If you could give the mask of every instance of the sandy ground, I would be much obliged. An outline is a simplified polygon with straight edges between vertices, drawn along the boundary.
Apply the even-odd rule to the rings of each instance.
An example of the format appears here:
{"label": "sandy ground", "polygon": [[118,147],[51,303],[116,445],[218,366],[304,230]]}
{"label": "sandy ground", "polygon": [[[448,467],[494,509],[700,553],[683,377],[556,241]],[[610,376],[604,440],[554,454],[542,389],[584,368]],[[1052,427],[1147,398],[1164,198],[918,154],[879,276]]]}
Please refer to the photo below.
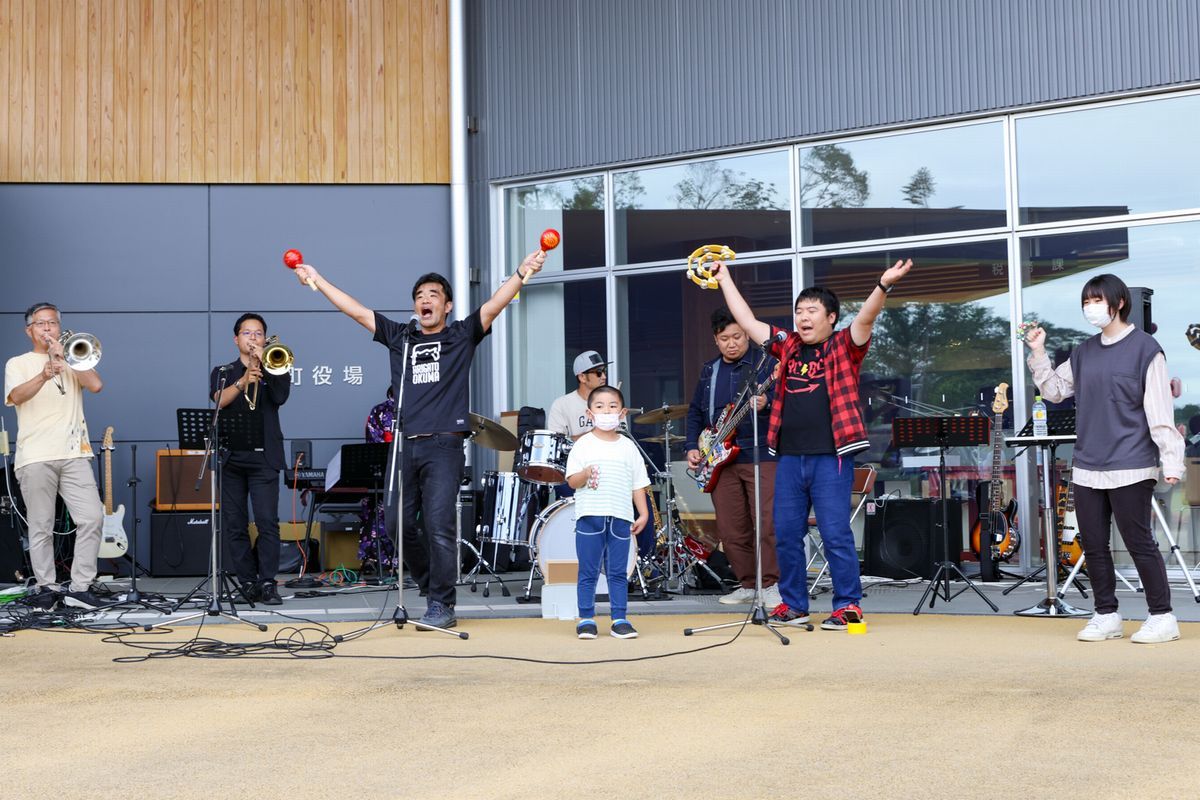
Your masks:
{"label": "sandy ground", "polygon": [[[1200,625],[1184,625],[1184,640],[1159,646],[1134,645],[1126,639],[1089,645],[1073,641],[1080,622],[994,617],[874,615],[867,636],[794,631],[786,648],[761,629],[750,628],[732,645],[632,664],[552,665],[478,658],[399,660],[362,656],[503,655],[558,660],[625,658],[691,649],[729,641],[730,631],[683,637],[680,629],[732,617],[642,617],[638,641],[576,641],[570,623],[538,620],[468,621],[469,641],[389,627],[337,647],[333,660],[161,659],[139,664],[112,663],[136,652],[93,635],[29,632],[0,640],[3,778],[8,797],[109,798],[266,798],[339,796],[473,798],[604,797],[1045,798],[1194,798],[1199,796],[1200,718],[1193,710],[1200,687]],[[242,643],[268,639],[249,628],[209,625],[203,633]],[[193,636],[195,629],[182,628],[165,636],[136,638],[156,645]]]}

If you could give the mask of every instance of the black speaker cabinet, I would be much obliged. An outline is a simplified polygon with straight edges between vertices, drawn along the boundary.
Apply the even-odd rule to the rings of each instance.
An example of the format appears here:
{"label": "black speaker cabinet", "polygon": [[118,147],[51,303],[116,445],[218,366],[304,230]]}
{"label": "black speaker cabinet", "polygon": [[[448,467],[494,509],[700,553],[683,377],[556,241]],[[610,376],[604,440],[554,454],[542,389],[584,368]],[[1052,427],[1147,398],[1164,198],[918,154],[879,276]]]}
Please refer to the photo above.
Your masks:
{"label": "black speaker cabinet", "polygon": [[[941,501],[930,499],[892,499],[885,502],[870,502],[866,508],[864,535],[864,574],[898,579],[931,578],[942,555],[941,518]],[[947,560],[959,565],[963,541],[961,500],[950,500],[948,511],[949,551]]]}
{"label": "black speaker cabinet", "polygon": [[208,574],[211,536],[211,512],[160,512],[151,514],[151,574],[156,577],[202,576]]}
{"label": "black speaker cabinet", "polygon": [[[0,508],[0,585],[13,584],[20,582],[32,572],[27,568],[22,538],[22,529],[18,526],[16,516]],[[0,480],[4,475],[0,474]]]}

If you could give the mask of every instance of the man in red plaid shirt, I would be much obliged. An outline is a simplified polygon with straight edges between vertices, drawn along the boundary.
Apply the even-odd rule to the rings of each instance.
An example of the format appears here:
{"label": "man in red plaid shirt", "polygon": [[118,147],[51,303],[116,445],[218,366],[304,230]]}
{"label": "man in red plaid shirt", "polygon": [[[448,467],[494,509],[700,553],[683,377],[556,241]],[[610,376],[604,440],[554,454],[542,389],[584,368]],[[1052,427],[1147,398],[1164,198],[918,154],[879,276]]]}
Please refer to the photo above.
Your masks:
{"label": "man in red plaid shirt", "polygon": [[771,613],[770,622],[800,626],[809,622],[805,542],[810,508],[815,514],[833,584],[833,612],[821,625],[825,630],[845,630],[848,623],[863,620],[858,556],[850,524],[850,496],[853,483],[853,454],[869,446],[859,402],[859,371],[869,346],[873,325],[895,283],[905,276],[912,266],[911,259],[897,262],[884,273],[848,328],[834,331],[841,308],[836,294],[825,287],[812,286],[799,293],[794,308],[795,331],[787,332],[758,320],[721,263],[713,270],[731,313],[753,342],[761,342],[780,363],[780,378],[770,415],[768,446],[779,456],[773,504],[782,602]]}

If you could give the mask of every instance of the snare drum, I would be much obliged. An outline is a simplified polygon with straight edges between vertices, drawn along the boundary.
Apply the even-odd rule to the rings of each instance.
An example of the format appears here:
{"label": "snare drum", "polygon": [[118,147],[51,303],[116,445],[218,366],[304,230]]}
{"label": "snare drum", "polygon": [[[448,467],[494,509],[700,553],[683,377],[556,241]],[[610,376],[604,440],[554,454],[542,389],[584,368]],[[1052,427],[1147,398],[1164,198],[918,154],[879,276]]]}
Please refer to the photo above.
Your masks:
{"label": "snare drum", "polygon": [[[556,502],[545,509],[534,522],[531,538],[537,557],[538,566],[543,576],[547,574],[549,562],[577,562],[575,539],[574,498],[566,498]],[[636,543],[630,542],[627,576],[632,577],[636,565],[637,553]],[[602,565],[602,570],[597,583],[597,594],[607,594],[608,588]]]}
{"label": "snare drum", "polygon": [[563,434],[547,430],[531,430],[525,432],[521,439],[514,462],[515,472],[522,478],[530,482],[547,485],[558,485],[565,481],[567,457],[572,445],[571,440]]}
{"label": "snare drum", "polygon": [[482,479],[483,495],[482,521],[478,530],[480,539],[495,543],[524,545],[528,543],[528,527],[525,523],[526,493],[527,487],[514,472],[487,471]]}

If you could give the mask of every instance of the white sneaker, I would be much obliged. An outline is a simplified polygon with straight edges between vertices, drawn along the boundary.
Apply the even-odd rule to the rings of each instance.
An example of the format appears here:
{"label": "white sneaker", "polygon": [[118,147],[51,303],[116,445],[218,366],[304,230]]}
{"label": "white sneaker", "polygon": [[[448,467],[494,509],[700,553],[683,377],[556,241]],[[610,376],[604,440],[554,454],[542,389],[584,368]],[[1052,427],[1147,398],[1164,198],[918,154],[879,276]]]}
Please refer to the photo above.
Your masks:
{"label": "white sneaker", "polygon": [[1135,643],[1163,643],[1179,639],[1180,635],[1177,618],[1170,612],[1161,614],[1150,614],[1137,633],[1131,635],[1131,641]]}
{"label": "white sneaker", "polygon": [[754,588],[746,588],[740,587],[718,599],[720,603],[730,605],[749,603],[754,599],[755,593]]}
{"label": "white sneaker", "polygon": [[763,604],[768,611],[773,609],[783,602],[780,593],[777,583],[768,587],[763,590]]}
{"label": "white sneaker", "polygon": [[1079,641],[1102,641],[1123,637],[1122,620],[1119,613],[1114,612],[1107,614],[1094,613],[1087,625],[1076,635]]}

